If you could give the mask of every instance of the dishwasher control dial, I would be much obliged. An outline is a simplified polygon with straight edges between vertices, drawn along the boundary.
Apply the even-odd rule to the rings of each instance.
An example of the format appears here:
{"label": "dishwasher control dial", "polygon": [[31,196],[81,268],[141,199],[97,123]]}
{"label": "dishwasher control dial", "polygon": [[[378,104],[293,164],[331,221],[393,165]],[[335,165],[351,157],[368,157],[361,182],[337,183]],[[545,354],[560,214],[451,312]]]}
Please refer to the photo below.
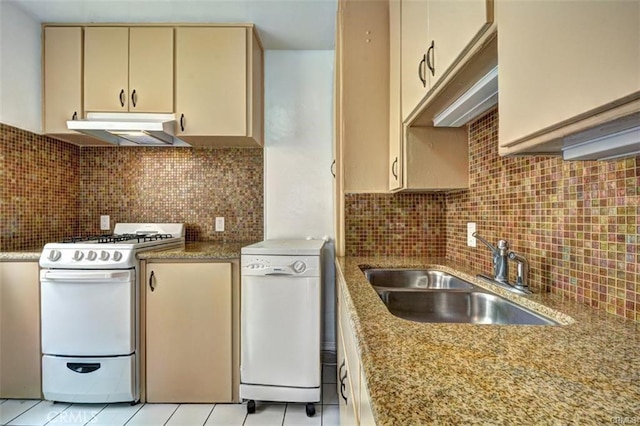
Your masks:
{"label": "dishwasher control dial", "polygon": [[94,261],[97,257],[97,255],[95,251],[91,250],[87,253],[87,259],[91,261]]}
{"label": "dishwasher control dial", "polygon": [[113,254],[113,260],[117,262],[121,260],[122,258],[122,253],[118,251],[115,251]]}
{"label": "dishwasher control dial", "polygon": [[109,252],[105,251],[101,251],[100,258],[100,260],[105,261],[107,261],[109,258]]}
{"label": "dishwasher control dial", "polygon": [[48,258],[50,261],[54,261],[54,262],[60,259],[61,255],[61,252],[58,250],[53,249],[55,250],[51,250],[48,256]]}
{"label": "dishwasher control dial", "polygon": [[74,251],[73,260],[79,261],[83,258],[84,254],[79,250]]}
{"label": "dishwasher control dial", "polygon": [[297,273],[301,273],[305,271],[307,267],[305,263],[306,262],[300,261],[295,261],[292,266],[293,270]]}

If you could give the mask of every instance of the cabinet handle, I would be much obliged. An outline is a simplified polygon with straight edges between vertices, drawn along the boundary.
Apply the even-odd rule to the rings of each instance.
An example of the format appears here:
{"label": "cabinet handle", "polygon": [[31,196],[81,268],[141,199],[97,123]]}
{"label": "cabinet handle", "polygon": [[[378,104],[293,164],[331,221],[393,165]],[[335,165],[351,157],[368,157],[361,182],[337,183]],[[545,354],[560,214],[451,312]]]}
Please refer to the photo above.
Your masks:
{"label": "cabinet handle", "polygon": [[330,171],[334,179],[336,176],[334,168],[336,163],[336,160],[333,160],[332,165],[331,163]]}
{"label": "cabinet handle", "polygon": [[426,60],[427,66],[431,72],[431,75],[434,76],[435,74],[435,63],[434,44],[434,40],[432,40],[432,42],[427,52],[426,56]]}
{"label": "cabinet handle", "polygon": [[136,90],[134,89],[131,94],[131,98],[132,104],[135,109],[136,105]]}
{"label": "cabinet handle", "polygon": [[[347,371],[345,367],[344,375],[340,377],[340,392],[341,396],[345,402],[345,404],[349,404],[347,398],[344,393],[346,389],[345,381],[347,377]],[[343,360],[340,370],[345,366],[345,360]]]}
{"label": "cabinet handle", "polygon": [[423,72],[424,66],[427,59],[427,55],[425,54],[422,59],[419,63],[418,70],[418,74],[419,78],[422,83],[423,87],[426,87],[426,79]]}
{"label": "cabinet handle", "polygon": [[125,97],[125,93],[124,89],[122,89],[119,95],[119,99],[121,104],[121,107],[124,107],[126,99]]}
{"label": "cabinet handle", "polygon": [[151,271],[151,273],[149,279],[149,285],[150,289],[152,292],[155,291],[155,286],[153,284],[154,275],[154,271]]}
{"label": "cabinet handle", "polygon": [[184,123],[184,114],[181,114],[180,121],[180,127],[182,132],[184,132],[185,128]]}
{"label": "cabinet handle", "polygon": [[398,178],[398,175],[396,169],[398,162],[398,158],[397,156],[392,164],[392,173],[394,177],[397,181]]}
{"label": "cabinet handle", "polygon": [[77,120],[78,117],[77,112],[78,111],[74,111],[73,115],[72,116],[72,120]]}

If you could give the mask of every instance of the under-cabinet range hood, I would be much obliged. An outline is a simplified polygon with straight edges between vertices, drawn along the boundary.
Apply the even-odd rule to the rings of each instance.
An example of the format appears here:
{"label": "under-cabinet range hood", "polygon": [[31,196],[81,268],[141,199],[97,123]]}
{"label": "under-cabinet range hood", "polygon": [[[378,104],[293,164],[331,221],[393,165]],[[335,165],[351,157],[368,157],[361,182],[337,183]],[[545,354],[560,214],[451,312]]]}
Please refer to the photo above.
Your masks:
{"label": "under-cabinet range hood", "polygon": [[176,123],[174,114],[128,113],[88,113],[86,120],[73,120],[67,121],[67,128],[113,144],[124,146],[191,146],[174,135],[174,131]]}

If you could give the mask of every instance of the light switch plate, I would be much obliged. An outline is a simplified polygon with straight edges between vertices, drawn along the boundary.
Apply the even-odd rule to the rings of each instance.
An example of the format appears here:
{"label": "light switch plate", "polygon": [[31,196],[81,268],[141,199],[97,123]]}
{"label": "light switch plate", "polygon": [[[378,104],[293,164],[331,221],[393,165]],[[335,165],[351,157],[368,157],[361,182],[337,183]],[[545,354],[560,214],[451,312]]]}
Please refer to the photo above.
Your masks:
{"label": "light switch plate", "polygon": [[476,247],[476,242],[477,242],[476,238],[472,236],[476,231],[476,223],[474,222],[468,222],[467,225],[467,246],[472,247]]}
{"label": "light switch plate", "polygon": [[110,230],[110,216],[108,215],[101,215],[100,218],[100,230]]}
{"label": "light switch plate", "polygon": [[215,220],[215,231],[218,232],[223,232],[224,230],[225,224],[224,217],[216,217]]}

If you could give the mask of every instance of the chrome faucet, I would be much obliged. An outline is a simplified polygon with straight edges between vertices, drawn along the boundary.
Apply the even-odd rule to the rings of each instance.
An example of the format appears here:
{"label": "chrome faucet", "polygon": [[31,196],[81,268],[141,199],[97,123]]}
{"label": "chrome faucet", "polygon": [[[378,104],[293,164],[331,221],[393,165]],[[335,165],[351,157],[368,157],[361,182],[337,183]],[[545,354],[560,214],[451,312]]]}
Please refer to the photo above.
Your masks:
{"label": "chrome faucet", "polygon": [[499,240],[496,247],[480,236],[475,232],[471,235],[486,245],[492,251],[494,268],[494,279],[499,282],[508,283],[509,268],[508,267],[508,248],[509,250],[508,242],[504,240]]}
{"label": "chrome faucet", "polygon": [[[483,238],[475,232],[471,235],[482,242],[492,251],[494,268],[494,277],[489,279],[499,284],[507,289],[521,293],[528,294],[532,293],[528,285],[528,277],[529,265],[527,260],[522,256],[514,252],[510,252],[508,242],[502,239],[497,242],[497,247],[493,245]],[[509,259],[513,260],[517,262],[517,276],[515,285],[509,282]],[[483,278],[490,278],[482,275]]]}

